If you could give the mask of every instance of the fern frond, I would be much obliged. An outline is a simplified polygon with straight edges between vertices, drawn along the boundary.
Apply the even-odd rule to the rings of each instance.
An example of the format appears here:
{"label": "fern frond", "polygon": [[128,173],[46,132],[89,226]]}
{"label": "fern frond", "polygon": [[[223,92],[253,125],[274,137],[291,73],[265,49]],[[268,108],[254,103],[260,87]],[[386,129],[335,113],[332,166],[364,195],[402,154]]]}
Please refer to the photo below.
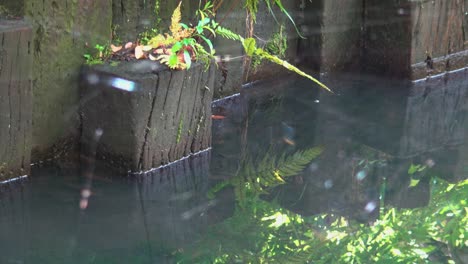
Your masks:
{"label": "fern frond", "polygon": [[314,159],[324,150],[321,146],[303,151],[295,152],[292,156],[287,157],[283,155],[276,159],[271,155],[267,155],[255,166],[253,162],[249,161],[244,165],[244,170],[241,171],[242,176],[246,181],[255,182],[255,190],[264,193],[266,192],[265,188],[271,188],[285,183],[285,179],[288,177],[294,176],[298,174]]}
{"label": "fern frond", "polygon": [[175,35],[177,32],[181,30],[182,26],[180,25],[181,17],[181,7],[182,1],[180,1],[178,6],[177,7],[174,11],[172,15],[171,20],[170,30],[172,35]]}
{"label": "fern frond", "polygon": [[211,63],[214,58],[214,56],[205,49],[201,44],[197,43],[196,43],[192,46],[194,49],[194,51],[196,55],[197,60],[201,61],[204,65],[206,70],[208,69]]}
{"label": "fern frond", "polygon": [[256,15],[258,11],[258,6],[259,0],[246,0],[245,7],[248,11],[251,16],[253,21],[255,22],[256,20]]}
{"label": "fern frond", "polygon": [[228,39],[235,40],[243,42],[244,41],[243,37],[236,33],[228,29],[218,25],[215,29],[216,34],[224,38]]}
{"label": "fern frond", "polygon": [[252,159],[247,159],[241,164],[241,168],[237,174],[232,178],[223,182],[218,184],[209,191],[209,197],[213,198],[215,194],[228,185],[233,186],[236,199],[241,207],[245,202],[245,198],[249,195],[258,195],[267,193],[267,188],[274,187],[286,183],[285,179],[298,174],[315,158],[322,153],[324,147],[317,147],[297,152],[292,155],[287,157],[283,155],[277,158],[267,153],[260,161],[256,162]]}
{"label": "fern frond", "polygon": [[295,153],[291,156],[284,159],[283,163],[277,165],[277,169],[282,177],[287,177],[291,176],[296,175],[302,171],[305,167],[307,165],[314,159],[320,155],[323,151],[323,147],[316,147],[304,151],[300,151]]}
{"label": "fern frond", "polygon": [[315,78],[308,74],[302,71],[288,62],[277,57],[273,55],[272,55],[260,48],[257,48],[255,54],[259,56],[284,67],[287,69],[296,73],[311,80],[317,84],[324,89],[332,93],[334,93],[327,86]]}
{"label": "fern frond", "polygon": [[309,247],[310,248],[306,248],[301,251],[294,251],[294,254],[290,254],[286,256],[278,258],[275,259],[275,262],[280,263],[296,264],[301,264],[306,263],[310,260],[311,256],[311,255],[315,253],[314,249]]}

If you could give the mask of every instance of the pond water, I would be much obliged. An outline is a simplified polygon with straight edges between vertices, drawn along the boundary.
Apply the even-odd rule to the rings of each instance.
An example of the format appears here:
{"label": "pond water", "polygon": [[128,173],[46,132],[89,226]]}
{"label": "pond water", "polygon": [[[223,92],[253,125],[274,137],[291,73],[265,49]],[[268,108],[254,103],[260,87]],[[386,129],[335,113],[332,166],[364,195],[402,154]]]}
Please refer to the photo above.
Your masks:
{"label": "pond water", "polygon": [[[213,149],[144,175],[118,178],[98,164],[91,183],[80,177],[80,171],[64,166],[35,167],[31,176],[20,181],[2,185],[0,195],[0,263],[354,263],[396,263],[468,263],[467,197],[468,151],[468,74],[466,70],[437,78],[412,83],[353,75],[321,76],[336,94],[320,91],[304,79],[288,79],[245,87],[241,94],[213,104]],[[92,192],[87,204],[80,209],[82,186],[90,186]]]}

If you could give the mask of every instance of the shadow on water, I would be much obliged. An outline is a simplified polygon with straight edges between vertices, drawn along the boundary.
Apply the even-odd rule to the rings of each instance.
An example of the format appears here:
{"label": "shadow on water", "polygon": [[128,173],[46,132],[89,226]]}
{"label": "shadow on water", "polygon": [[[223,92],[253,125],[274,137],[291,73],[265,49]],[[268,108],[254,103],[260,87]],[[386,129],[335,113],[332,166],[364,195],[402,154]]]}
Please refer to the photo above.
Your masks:
{"label": "shadow on water", "polygon": [[[467,70],[432,80],[412,83],[378,79],[368,76],[326,76],[329,86],[334,88],[336,95],[316,90],[303,80],[292,79],[279,82],[264,82],[255,87],[245,87],[240,95],[213,104],[213,149],[169,166],[160,168],[143,175],[133,175],[126,178],[117,177],[98,163],[92,177],[81,177],[78,172],[50,167],[36,168],[27,180],[1,186],[0,203],[0,263],[174,263],[177,257],[186,253],[185,259],[198,259],[209,249],[211,255],[226,249],[214,242],[231,236],[231,231],[223,228],[245,212],[245,207],[254,206],[257,211],[267,210],[267,204],[278,205],[277,210],[295,219],[323,214],[344,216],[353,221],[370,225],[382,216],[382,205],[399,208],[423,208],[429,205],[432,175],[455,184],[465,179],[468,171],[466,139],[467,132]],[[231,243],[248,247],[253,236],[264,236],[253,229],[237,233]],[[274,169],[289,160],[300,165],[285,168],[276,175]],[[89,190],[87,206],[80,209],[80,202],[83,198],[83,186]],[[266,172],[277,178],[261,179],[251,175]],[[253,206],[244,200],[258,194],[260,198]],[[318,146],[318,152],[304,152]],[[209,234],[213,240],[204,245]],[[206,248],[191,250],[199,244]],[[243,223],[236,222],[241,231]]]}

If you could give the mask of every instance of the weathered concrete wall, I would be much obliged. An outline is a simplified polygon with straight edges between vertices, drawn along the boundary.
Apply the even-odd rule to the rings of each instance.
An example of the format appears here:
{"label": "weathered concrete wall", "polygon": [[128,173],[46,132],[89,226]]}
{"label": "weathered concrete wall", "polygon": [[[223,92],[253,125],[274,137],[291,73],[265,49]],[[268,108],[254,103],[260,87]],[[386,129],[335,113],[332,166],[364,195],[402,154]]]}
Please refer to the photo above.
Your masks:
{"label": "weathered concrete wall", "polygon": [[409,156],[451,145],[460,144],[466,141],[466,129],[468,121],[467,111],[468,95],[467,89],[468,85],[468,71],[465,70],[454,73],[448,74],[445,77],[433,78],[415,83],[412,88],[412,95],[408,97],[404,125],[405,123],[404,133],[400,143],[399,156]]}
{"label": "weathered concrete wall", "polygon": [[468,48],[468,43],[466,43],[468,37],[464,33],[467,17],[465,13],[468,1],[464,0],[460,1],[451,1],[438,0],[434,1],[413,1],[411,6],[412,28],[412,46],[411,63],[423,62],[426,58],[426,52],[435,58],[458,52]]}
{"label": "weathered concrete wall", "polygon": [[313,69],[325,72],[332,71],[351,70],[355,68],[359,65],[359,57],[361,53],[361,31],[363,8],[362,0],[340,1],[342,0],[324,0],[311,2],[305,1],[303,8],[303,18],[299,21],[303,33],[307,39],[300,39],[299,53],[302,64],[306,64]]}
{"label": "weathered concrete wall", "polygon": [[[216,52],[221,58],[219,70],[217,72],[215,87],[215,98],[219,98],[225,96],[238,92],[243,82],[243,75],[244,71],[243,64],[243,47],[238,42],[221,38],[216,38],[213,42],[213,44],[216,48]],[[224,0],[221,8],[218,10],[216,19],[223,26],[242,36],[245,36],[246,26],[246,12],[243,8],[243,4],[237,4],[235,0]]]}
{"label": "weathered concrete wall", "polygon": [[[116,38],[124,42],[131,41],[135,41],[140,33],[155,27],[163,33],[168,32],[172,14],[179,3],[179,0],[154,0],[150,1],[146,0],[112,0],[112,20]],[[198,8],[198,1],[183,1],[181,9],[182,13],[182,22],[186,23],[190,22],[194,23],[193,19],[196,11]]]}
{"label": "weathered concrete wall", "polygon": [[33,26],[34,38],[31,48],[34,55],[33,76],[34,96],[33,103],[34,107],[33,120],[33,139],[32,144],[33,152],[32,161],[42,160],[54,156],[54,149],[62,149],[65,141],[70,138],[78,135],[79,120],[77,112],[79,100],[78,83],[79,70],[84,61],[83,54],[89,51],[86,44],[93,47],[98,43],[106,43],[111,37],[111,0],[102,1],[68,0],[61,1],[45,0],[25,0],[25,15],[31,22]]}
{"label": "weathered concrete wall", "polygon": [[[468,11],[468,0],[456,1],[450,1],[438,0],[425,2],[420,1],[412,3],[411,7],[412,13],[412,49],[411,60],[413,71],[412,79],[418,79],[449,70],[459,69],[468,65],[468,34],[467,30],[468,16],[466,12]],[[428,67],[424,62],[428,55],[433,59],[433,63],[432,67]]]}
{"label": "weathered concrete wall", "polygon": [[[468,1],[446,1],[442,0],[430,1],[366,0],[342,1],[314,1],[305,5],[305,14],[311,14],[302,21],[302,26],[310,39],[300,41],[300,53],[305,55],[304,63],[314,69],[319,69],[323,72],[338,71],[350,71],[381,75],[394,78],[418,79],[449,70],[459,69],[468,65],[467,41],[466,37],[468,18],[466,14],[468,7]],[[432,60],[429,65],[426,61],[428,54]]]}
{"label": "weathered concrete wall", "polygon": [[411,74],[410,62],[411,52],[411,41],[413,37],[411,33],[411,17],[409,3],[397,0],[363,0],[364,10],[364,14],[362,23],[363,27],[362,43],[361,64],[362,71],[366,73],[384,76],[392,78],[409,78]]}
{"label": "weathered concrete wall", "polygon": [[[98,159],[105,160],[124,171],[145,171],[162,165],[207,148],[211,145],[211,104],[214,81],[214,66],[205,72],[202,65],[198,65],[187,71],[169,71],[166,67],[154,62],[146,61],[123,63],[115,67],[106,65],[95,67],[93,71],[86,74],[85,79],[89,81],[85,86],[83,97],[83,121],[82,143],[85,147],[91,145],[96,129],[102,129],[103,135],[97,149]],[[123,78],[137,85],[137,91],[129,92],[118,90],[111,84]],[[94,83],[92,78],[97,78],[102,81]]]}
{"label": "weathered concrete wall", "polygon": [[10,178],[24,175],[29,173],[30,167],[31,133],[32,117],[32,34],[31,27],[22,21],[0,21],[0,67],[0,181]]}
{"label": "weathered concrete wall", "polygon": [[[238,92],[242,84],[262,79],[279,78],[289,71],[273,63],[265,61],[255,69],[250,67],[250,61],[246,61],[244,49],[240,43],[238,42],[217,37],[214,41],[216,52],[220,57],[221,61],[216,81],[215,94],[215,98],[219,98],[225,96]],[[296,57],[298,36],[293,25],[283,13],[279,9],[276,5],[272,5],[272,9],[275,15],[276,19],[272,15],[263,1],[260,1],[256,18],[256,22],[253,27],[253,36],[256,40],[259,47],[263,47],[269,41],[273,34],[279,32],[281,24],[284,26],[284,37],[287,38],[288,48],[285,55],[285,59],[294,63]],[[216,20],[223,26],[242,36],[247,37],[249,33],[248,26],[247,13],[242,2],[234,0],[228,0],[223,2],[222,7],[218,10]],[[284,1],[284,6],[295,20],[298,20],[299,1]]]}
{"label": "weathered concrete wall", "polygon": [[22,17],[24,12],[24,1],[22,0],[3,0],[0,4],[0,18],[3,17]]}

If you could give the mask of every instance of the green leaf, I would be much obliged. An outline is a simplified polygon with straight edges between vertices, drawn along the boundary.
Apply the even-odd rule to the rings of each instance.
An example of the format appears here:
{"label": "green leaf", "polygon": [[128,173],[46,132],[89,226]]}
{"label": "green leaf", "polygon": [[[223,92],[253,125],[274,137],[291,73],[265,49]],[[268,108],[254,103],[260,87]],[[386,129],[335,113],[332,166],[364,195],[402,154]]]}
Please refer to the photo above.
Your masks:
{"label": "green leaf", "polygon": [[169,58],[168,65],[171,68],[176,68],[178,64],[178,58],[176,54],[177,53],[172,53],[174,54],[171,54]]}
{"label": "green leaf", "polygon": [[189,52],[186,50],[184,50],[184,59],[187,66],[187,69],[190,69],[191,65],[191,58]]}
{"label": "green leaf", "polygon": [[181,41],[184,46],[190,46],[194,45],[195,42],[196,44],[196,40],[193,38],[186,38]]}
{"label": "green leaf", "polygon": [[282,12],[286,15],[293,25],[297,33],[301,38],[305,39],[305,38],[300,32],[297,27],[296,22],[295,24],[294,20],[287,11],[282,4],[281,0],[275,0],[276,5],[279,7]]}
{"label": "green leaf", "polygon": [[209,26],[204,26],[203,28],[209,31],[214,35],[212,36],[216,36],[216,34],[214,30],[212,30],[214,29]]}
{"label": "green leaf", "polygon": [[207,38],[203,36],[200,36],[207,44],[209,46],[210,50],[210,54],[212,54],[213,56],[214,52],[214,48],[212,43],[211,40],[210,40]]}
{"label": "green leaf", "polygon": [[202,26],[202,27],[210,23],[210,19],[209,18],[205,18],[201,20],[200,20],[198,24],[198,26]]}
{"label": "green leaf", "polygon": [[415,172],[420,172],[424,171],[427,167],[422,165],[417,165],[411,164],[409,169],[408,170],[408,174],[411,175],[417,173]]}
{"label": "green leaf", "polygon": [[176,42],[172,47],[171,49],[172,53],[177,53],[183,46],[184,45],[180,42]]}
{"label": "green leaf", "polygon": [[279,24],[278,20],[277,19],[271,6],[270,0],[265,0],[265,2],[270,13],[277,24]]}
{"label": "green leaf", "polygon": [[417,179],[411,178],[411,179],[410,183],[408,187],[412,188],[413,187],[417,186],[419,184],[420,180],[421,179]]}
{"label": "green leaf", "polygon": [[203,32],[203,26],[200,26],[200,25],[196,27],[196,30],[198,34],[202,34]]}
{"label": "green leaf", "polygon": [[243,44],[246,54],[251,57],[252,56],[253,56],[257,49],[256,46],[256,40],[253,38],[248,38],[244,40]]}
{"label": "green leaf", "polygon": [[184,29],[188,29],[189,28],[188,25],[187,25],[183,23],[179,23]]}

